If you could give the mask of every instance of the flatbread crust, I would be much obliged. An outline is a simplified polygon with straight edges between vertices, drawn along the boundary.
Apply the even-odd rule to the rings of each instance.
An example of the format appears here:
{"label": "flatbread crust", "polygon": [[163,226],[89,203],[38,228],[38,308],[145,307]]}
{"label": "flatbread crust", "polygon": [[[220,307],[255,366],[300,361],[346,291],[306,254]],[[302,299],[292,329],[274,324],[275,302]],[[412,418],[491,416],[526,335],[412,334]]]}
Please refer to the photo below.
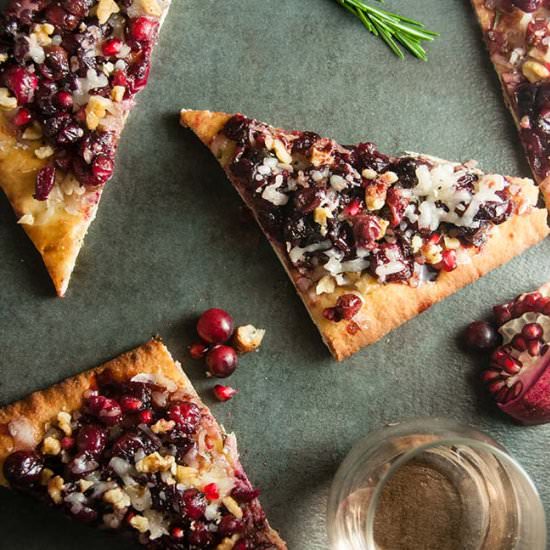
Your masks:
{"label": "flatbread crust", "polygon": [[[478,20],[482,29],[484,38],[486,32],[492,28],[496,15],[496,8],[488,8],[485,4],[485,0],[470,0],[477,15]],[[494,66],[500,81],[505,103],[511,113],[517,128],[520,129],[520,122],[515,109],[511,103],[501,73],[496,65]],[[539,186],[545,201],[547,208],[550,209],[550,176],[543,178],[538,177],[535,170],[533,170],[533,175]]]}
{"label": "flatbread crust", "polygon": [[[79,253],[88,230],[96,215],[104,186],[90,189],[83,188],[73,173],[63,174],[59,169],[54,190],[57,200],[36,201],[34,197],[36,176],[40,169],[47,165],[49,161],[38,159],[34,154],[34,150],[44,144],[40,140],[32,141],[26,140],[18,141],[6,114],[0,111],[0,187],[6,195],[20,223],[42,257],[58,296],[64,298]],[[112,126],[117,129],[115,138],[117,145],[127,119],[131,106],[126,109],[121,109],[118,115],[110,114],[116,121]],[[170,1],[166,0],[162,14],[159,20],[159,32],[168,13]],[[83,193],[76,196],[76,189]]]}
{"label": "flatbread crust", "polygon": [[[25,448],[10,433],[10,423],[17,423],[24,419],[33,432],[35,445],[42,439],[46,431],[45,425],[54,421],[60,411],[72,411],[82,407],[85,393],[94,387],[96,378],[100,373],[107,372],[114,381],[119,382],[127,381],[141,373],[160,375],[171,380],[196,402],[225,439],[231,438],[231,444],[225,446],[230,453],[235,467],[242,470],[238,455],[235,439],[233,435],[226,436],[223,430],[218,424],[200,398],[179,364],[174,361],[167,349],[160,339],[153,339],[143,345],[116,358],[102,365],[65,380],[47,389],[38,391],[19,401],[0,408],[0,485],[9,486],[2,472],[4,462],[9,454],[20,448]],[[272,543],[282,550],[287,549],[286,545],[273,529],[269,527],[269,535]]]}
{"label": "flatbread crust", "polygon": [[[525,215],[513,217],[503,224],[493,228],[491,236],[479,254],[471,253],[471,262],[461,265],[452,272],[442,272],[436,281],[417,288],[397,283],[371,284],[364,275],[366,292],[361,293],[364,303],[355,321],[363,328],[352,335],[346,329],[346,322],[336,323],[326,320],[322,315],[324,308],[333,306],[338,296],[350,291],[340,288],[333,293],[317,296],[314,292],[301,290],[298,284],[300,276],[281,249],[275,243],[271,243],[293,282],[311,317],[317,326],[325,343],[337,360],[343,360],[365,346],[374,343],[386,334],[448,296],[519,254],[548,235],[547,214],[546,210],[534,208]],[[215,137],[232,115],[202,111],[190,111],[182,110],[180,123],[192,129],[205,145],[209,147]],[[538,194],[531,181],[517,178],[513,182],[525,187],[530,196]],[[246,203],[246,198],[240,195]],[[224,159],[219,159],[222,164]]]}

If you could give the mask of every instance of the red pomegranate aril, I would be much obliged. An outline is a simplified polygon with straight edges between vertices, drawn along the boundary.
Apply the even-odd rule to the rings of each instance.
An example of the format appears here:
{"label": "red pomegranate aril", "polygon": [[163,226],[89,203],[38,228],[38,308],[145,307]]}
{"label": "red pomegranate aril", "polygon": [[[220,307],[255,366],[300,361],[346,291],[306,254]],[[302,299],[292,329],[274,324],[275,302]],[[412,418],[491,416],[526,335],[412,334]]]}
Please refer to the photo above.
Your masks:
{"label": "red pomegranate aril", "polygon": [[216,398],[220,401],[224,402],[229,400],[233,398],[239,391],[229,386],[219,385],[214,385],[213,392]]}
{"label": "red pomegranate aril", "polygon": [[180,527],[173,527],[170,532],[171,537],[177,540],[182,539],[183,539],[185,533],[183,529]]}
{"label": "red pomegranate aril", "polygon": [[528,353],[533,357],[535,357],[541,354],[542,347],[542,343],[538,340],[532,340],[528,342]]}
{"label": "red pomegranate aril", "polygon": [[512,315],[509,304],[505,304],[503,305],[494,306],[493,311],[497,325],[501,326],[507,322],[512,319]]}
{"label": "red pomegranate aril", "polygon": [[542,295],[538,292],[534,292],[536,293],[530,293],[524,296],[523,299],[523,303],[530,308],[535,308],[542,297]]}
{"label": "red pomegranate aril", "polygon": [[442,260],[441,264],[444,271],[450,272],[456,269],[457,265],[457,255],[455,250],[449,249],[451,250],[445,250],[442,254]]}
{"label": "red pomegranate aril", "polygon": [[511,357],[506,357],[501,363],[502,366],[506,372],[513,375],[513,374],[517,374],[521,369],[521,365],[518,364],[518,360],[515,359]]}
{"label": "red pomegranate aril", "polygon": [[490,369],[485,371],[484,371],[481,376],[482,381],[488,383],[501,378],[501,374],[500,370],[496,370]]}
{"label": "red pomegranate aril", "polygon": [[510,395],[510,400],[515,399],[519,396],[523,389],[523,384],[521,381],[517,381],[512,387]]}
{"label": "red pomegranate aril", "polygon": [[219,491],[218,487],[216,483],[210,483],[203,487],[203,492],[208,500],[215,500],[219,499]]}
{"label": "red pomegranate aril", "polygon": [[344,212],[344,214],[350,216],[354,216],[358,214],[361,208],[361,204],[359,200],[355,199],[351,201],[349,205],[345,207]]}
{"label": "red pomegranate aril", "polygon": [[225,342],[230,338],[233,333],[234,324],[231,316],[224,310],[217,308],[213,308],[204,312],[199,319],[197,323],[197,331],[201,339],[210,344],[220,344]]}
{"label": "red pomegranate aril", "polygon": [[208,345],[202,342],[198,342],[191,344],[188,348],[189,354],[193,359],[197,360],[203,358],[206,354],[208,350]]}
{"label": "red pomegranate aril", "polygon": [[505,385],[497,392],[495,396],[495,400],[499,403],[506,403],[508,400],[511,390],[512,389]]}
{"label": "red pomegranate aril", "polygon": [[54,166],[48,165],[39,170],[36,177],[34,198],[39,201],[46,201],[55,183],[55,178],[56,170]]}
{"label": "red pomegranate aril", "polygon": [[511,344],[516,350],[521,351],[526,351],[528,347],[528,344],[524,337],[518,334],[514,336],[511,342]]}
{"label": "red pomegranate aril", "polygon": [[225,378],[231,375],[236,369],[238,365],[238,357],[236,352],[232,347],[224,345],[215,345],[208,353],[206,357],[206,362],[209,372],[214,376],[220,378]]}
{"label": "red pomegranate aril", "polygon": [[128,84],[128,80],[125,74],[122,70],[117,70],[113,72],[112,77],[112,85],[115,86],[122,86],[126,87]]}
{"label": "red pomegranate aril", "polygon": [[16,126],[21,127],[19,126],[24,126],[31,122],[32,118],[32,115],[28,109],[24,108],[20,108],[13,118],[13,122]]}
{"label": "red pomegranate aril", "polygon": [[155,33],[158,26],[157,22],[147,17],[142,16],[137,18],[130,21],[129,30],[130,36],[136,40],[141,41],[150,41],[153,37]]}
{"label": "red pomegranate aril", "polygon": [[102,46],[102,52],[104,56],[109,57],[114,56],[119,53],[122,47],[122,40],[117,38],[113,38],[104,42]]}
{"label": "red pomegranate aril", "polygon": [[149,409],[142,411],[139,414],[139,419],[140,423],[147,424],[147,425],[152,423],[153,419],[153,412]]}
{"label": "red pomegranate aril", "polygon": [[120,400],[120,405],[123,411],[128,412],[135,412],[140,410],[144,406],[141,400],[137,398],[129,396],[123,396]]}
{"label": "red pomegranate aril", "polygon": [[467,348],[476,351],[485,351],[493,348],[499,343],[499,336],[493,325],[484,321],[476,321],[467,326],[464,335],[464,342]]}
{"label": "red pomegranate aril", "polygon": [[73,105],[73,97],[71,93],[65,90],[61,90],[56,94],[55,99],[56,104],[60,107],[66,109],[70,109]]}
{"label": "red pomegranate aril", "polygon": [[498,380],[493,382],[492,382],[488,385],[488,389],[491,393],[496,394],[503,388],[506,384],[504,380]]}
{"label": "red pomegranate aril", "polygon": [[525,338],[529,340],[537,340],[542,337],[543,333],[543,329],[541,325],[537,323],[528,323],[522,328],[522,333]]}

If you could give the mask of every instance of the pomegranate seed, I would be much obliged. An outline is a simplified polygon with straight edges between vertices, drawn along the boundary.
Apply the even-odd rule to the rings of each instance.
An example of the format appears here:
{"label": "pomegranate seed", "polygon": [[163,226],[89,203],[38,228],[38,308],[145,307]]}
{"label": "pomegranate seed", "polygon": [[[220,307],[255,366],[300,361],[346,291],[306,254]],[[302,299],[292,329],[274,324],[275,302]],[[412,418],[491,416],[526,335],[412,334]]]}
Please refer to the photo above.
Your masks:
{"label": "pomegranate seed", "polygon": [[183,529],[180,527],[173,527],[170,532],[172,538],[177,539],[181,539],[183,538],[185,533]]}
{"label": "pomegranate seed", "polygon": [[464,333],[464,342],[467,348],[476,351],[485,351],[493,348],[499,343],[499,337],[497,332],[492,325],[484,321],[475,321],[467,327]]}
{"label": "pomegranate seed", "polygon": [[217,344],[226,342],[232,336],[234,324],[232,317],[224,310],[216,308],[212,308],[204,312],[199,319],[197,325],[197,331],[200,337],[206,342],[212,344]]}
{"label": "pomegranate seed", "polygon": [[114,56],[120,52],[122,45],[122,40],[117,38],[113,38],[104,42],[102,46],[102,52],[104,56],[109,57]]}
{"label": "pomegranate seed", "polygon": [[244,527],[243,523],[239,520],[232,514],[228,514],[223,516],[218,526],[218,530],[223,537],[230,537],[234,534],[242,531]]}
{"label": "pomegranate seed", "polygon": [[174,403],[170,408],[168,412],[169,418],[178,424],[179,429],[188,434],[195,433],[201,418],[201,412],[198,406],[191,402],[183,401]]}
{"label": "pomegranate seed", "polygon": [[144,406],[141,400],[137,398],[129,396],[123,396],[120,401],[120,403],[122,410],[128,412],[133,412],[138,411]]}
{"label": "pomegranate seed", "polygon": [[494,306],[493,311],[497,325],[501,326],[502,325],[512,319],[512,314],[510,310],[510,306],[509,304]]}
{"label": "pomegranate seed", "polygon": [[35,194],[32,196],[39,201],[43,201],[47,199],[54,185],[55,181],[55,176],[56,172],[55,167],[48,165],[39,170],[37,174],[35,186]]}
{"label": "pomegranate seed", "polygon": [[208,346],[201,342],[192,343],[188,348],[189,353],[192,358],[196,360],[203,358],[206,354],[208,350]]}
{"label": "pomegranate seed", "polygon": [[482,381],[488,383],[501,378],[501,374],[500,370],[496,370],[490,369],[485,371],[484,371],[481,376]]}
{"label": "pomegranate seed", "polygon": [[505,385],[505,381],[501,380],[498,380],[493,382],[488,385],[488,389],[491,393],[495,394],[501,390]]}
{"label": "pomegranate seed", "polygon": [[455,250],[450,249],[448,250],[444,250],[442,254],[442,262],[441,262],[443,270],[450,272],[457,268],[457,256]]}
{"label": "pomegranate seed", "polygon": [[29,110],[25,108],[20,108],[16,114],[13,119],[13,123],[18,127],[26,125],[32,120],[32,116]]}
{"label": "pomegranate seed", "polygon": [[522,333],[525,338],[529,340],[537,340],[541,338],[543,334],[543,329],[541,325],[537,323],[528,323],[522,328]]}
{"label": "pomegranate seed", "polygon": [[236,369],[238,365],[238,357],[236,352],[232,347],[224,345],[215,345],[208,353],[206,357],[206,362],[209,372],[214,376],[220,378],[225,378],[231,375]]}
{"label": "pomegranate seed", "polygon": [[526,295],[523,297],[523,301],[525,305],[531,308],[534,308],[538,303],[538,302],[542,297],[542,295],[538,292],[533,292],[535,293],[530,293]]}
{"label": "pomegranate seed", "polygon": [[129,28],[130,36],[136,40],[141,41],[150,41],[155,33],[158,26],[157,22],[149,18],[145,17],[139,17],[131,21]]}
{"label": "pomegranate seed", "polygon": [[545,310],[548,306],[550,309],[550,297],[542,297],[537,303],[537,311],[544,313]]}
{"label": "pomegranate seed", "polygon": [[203,491],[208,500],[217,500],[219,497],[219,492],[218,487],[216,483],[210,483],[203,487]]}
{"label": "pomegranate seed", "polygon": [[496,394],[495,396],[495,400],[499,403],[506,403],[508,400],[509,395],[511,391],[511,390],[508,386],[503,386]]}
{"label": "pomegranate seed", "polygon": [[139,414],[139,419],[140,423],[147,424],[151,424],[153,420],[153,413],[151,410],[147,409],[148,410],[141,411]]}
{"label": "pomegranate seed", "polygon": [[65,90],[61,90],[56,94],[55,99],[56,104],[60,107],[66,109],[73,107],[73,97],[71,93]]}
{"label": "pomegranate seed", "polygon": [[528,342],[528,353],[533,357],[535,357],[541,354],[542,346],[541,342],[538,340],[532,340]]}
{"label": "pomegranate seed", "polygon": [[126,87],[128,84],[128,80],[125,74],[122,70],[117,70],[113,72],[112,77],[112,85],[115,86],[122,86]]}
{"label": "pomegranate seed", "polygon": [[510,395],[510,399],[515,399],[520,395],[523,390],[523,384],[521,381],[517,381],[512,387],[512,390]]}
{"label": "pomegranate seed", "polygon": [[521,351],[526,351],[528,347],[527,341],[522,336],[518,335],[516,335],[512,340],[511,344],[516,350]]}
{"label": "pomegranate seed", "polygon": [[72,448],[75,444],[75,439],[71,437],[63,437],[60,442],[63,449],[68,450]]}
{"label": "pomegranate seed", "polygon": [[351,201],[349,205],[345,207],[344,212],[344,214],[350,216],[354,216],[358,214],[360,210],[361,206],[361,202],[357,199],[355,199]]}
{"label": "pomegranate seed", "polygon": [[235,544],[233,547],[233,550],[248,550],[251,548],[250,547],[245,539],[239,539]]}
{"label": "pomegranate seed", "polygon": [[515,359],[511,357],[506,357],[501,363],[505,371],[510,374],[517,374],[521,369],[521,367]]}
{"label": "pomegranate seed", "polygon": [[437,244],[439,243],[441,239],[441,235],[437,233],[435,233],[428,239],[428,243],[431,244]]}
{"label": "pomegranate seed", "polygon": [[215,397],[219,400],[224,402],[229,400],[233,398],[235,394],[239,392],[230,386],[216,385],[213,390]]}

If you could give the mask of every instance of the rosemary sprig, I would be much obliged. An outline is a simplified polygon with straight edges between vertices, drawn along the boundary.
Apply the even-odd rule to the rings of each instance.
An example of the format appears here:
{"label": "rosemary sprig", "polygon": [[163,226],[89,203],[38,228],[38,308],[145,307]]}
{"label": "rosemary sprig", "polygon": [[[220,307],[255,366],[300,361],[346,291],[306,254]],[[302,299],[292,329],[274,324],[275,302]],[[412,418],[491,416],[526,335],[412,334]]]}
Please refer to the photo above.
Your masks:
{"label": "rosemary sprig", "polygon": [[335,0],[342,6],[358,18],[369,32],[382,39],[399,58],[404,59],[404,55],[400,45],[422,61],[427,61],[427,54],[422,45],[422,41],[433,41],[440,33],[427,30],[421,22],[368,4],[362,0]]}

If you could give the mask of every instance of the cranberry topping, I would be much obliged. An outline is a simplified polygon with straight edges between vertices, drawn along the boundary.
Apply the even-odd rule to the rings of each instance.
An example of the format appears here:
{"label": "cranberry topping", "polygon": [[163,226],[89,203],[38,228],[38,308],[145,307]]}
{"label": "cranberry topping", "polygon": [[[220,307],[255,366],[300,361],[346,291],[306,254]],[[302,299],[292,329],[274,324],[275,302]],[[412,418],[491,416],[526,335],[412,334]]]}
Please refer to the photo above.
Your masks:
{"label": "cranberry topping", "polygon": [[527,13],[531,13],[534,12],[542,6],[544,0],[511,0],[511,2],[514,6]]}
{"label": "cranberry topping", "polygon": [[13,121],[16,126],[24,126],[30,123],[32,119],[32,115],[30,111],[28,109],[24,108],[20,108],[16,114],[13,120]]}
{"label": "cranberry topping", "polygon": [[206,342],[212,344],[217,344],[226,342],[232,336],[234,324],[232,317],[224,310],[216,308],[212,308],[204,312],[199,319],[197,325],[197,331],[199,336]]}
{"label": "cranberry topping", "polygon": [[191,434],[195,432],[200,421],[201,415],[200,410],[197,405],[191,402],[184,401],[173,404],[169,410],[169,416],[178,426],[181,431],[187,434]]}
{"label": "cranberry topping", "polygon": [[14,487],[26,489],[31,487],[38,482],[44,466],[42,459],[36,452],[30,451],[17,451],[8,456],[4,463],[3,472],[5,477]]}
{"label": "cranberry topping", "polygon": [[101,454],[105,448],[107,443],[107,434],[104,428],[96,425],[84,425],[78,432],[76,439],[76,444],[79,450],[87,452],[90,456],[97,456]]}
{"label": "cranberry topping", "polygon": [[185,490],[181,496],[182,506],[182,511],[190,520],[198,520],[203,517],[207,504],[207,502],[203,493],[196,489],[193,488]]}
{"label": "cranberry topping", "polygon": [[238,363],[238,357],[236,352],[232,347],[224,345],[216,345],[206,354],[206,362],[209,372],[214,376],[220,378],[225,378],[231,375],[236,370]]}
{"label": "cranberry topping", "polygon": [[475,321],[468,326],[464,334],[464,341],[467,348],[477,351],[483,351],[492,349],[497,345],[500,340],[499,336],[493,325],[484,321]]}
{"label": "cranberry topping", "polygon": [[39,170],[37,175],[35,187],[35,193],[33,196],[36,200],[43,201],[47,199],[55,183],[55,175],[56,171],[54,166],[46,166]]}
{"label": "cranberry topping", "polygon": [[323,313],[324,317],[329,320],[335,322],[339,322],[343,320],[351,320],[360,310],[363,304],[361,298],[354,294],[344,294],[338,298],[335,306],[324,310]]}
{"label": "cranberry topping", "polygon": [[29,103],[33,100],[35,92],[38,86],[38,79],[35,74],[22,67],[12,66],[3,73],[3,79],[6,85],[15,96],[19,105],[23,105]]}

